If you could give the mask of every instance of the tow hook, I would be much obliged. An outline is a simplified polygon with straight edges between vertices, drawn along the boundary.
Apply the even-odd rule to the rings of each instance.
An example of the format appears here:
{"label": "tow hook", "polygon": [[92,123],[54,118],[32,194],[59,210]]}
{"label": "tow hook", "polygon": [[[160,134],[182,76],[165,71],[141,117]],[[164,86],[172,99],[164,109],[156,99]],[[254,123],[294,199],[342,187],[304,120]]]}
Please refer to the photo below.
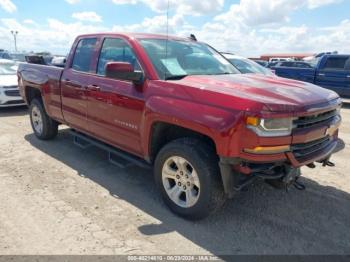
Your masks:
{"label": "tow hook", "polygon": [[335,164],[327,159],[323,161],[322,164],[323,167],[327,166],[334,167],[335,165]]}
{"label": "tow hook", "polygon": [[285,188],[287,192],[288,192],[291,186],[294,185],[294,187],[300,190],[304,190],[305,188],[305,186],[299,182],[298,183],[298,179],[300,175],[300,171],[299,169],[287,168],[287,172],[282,181],[285,185]]}
{"label": "tow hook", "polygon": [[296,189],[301,190],[305,190],[306,188],[306,186],[300,182],[298,181],[299,177],[296,177],[293,184]]}
{"label": "tow hook", "polygon": [[313,169],[317,166],[313,163],[311,163],[306,166],[310,168]]}

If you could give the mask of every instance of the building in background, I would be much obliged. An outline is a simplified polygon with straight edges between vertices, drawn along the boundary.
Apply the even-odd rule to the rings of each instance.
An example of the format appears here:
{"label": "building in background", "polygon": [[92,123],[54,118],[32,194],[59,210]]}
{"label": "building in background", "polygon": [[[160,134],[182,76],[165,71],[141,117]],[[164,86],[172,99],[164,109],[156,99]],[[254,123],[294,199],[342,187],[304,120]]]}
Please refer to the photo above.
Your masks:
{"label": "building in background", "polygon": [[288,59],[289,58],[295,60],[301,60],[306,57],[310,57],[315,55],[316,54],[308,53],[285,53],[283,54],[264,54],[260,56],[259,60],[262,60],[269,61],[273,58],[284,58]]}

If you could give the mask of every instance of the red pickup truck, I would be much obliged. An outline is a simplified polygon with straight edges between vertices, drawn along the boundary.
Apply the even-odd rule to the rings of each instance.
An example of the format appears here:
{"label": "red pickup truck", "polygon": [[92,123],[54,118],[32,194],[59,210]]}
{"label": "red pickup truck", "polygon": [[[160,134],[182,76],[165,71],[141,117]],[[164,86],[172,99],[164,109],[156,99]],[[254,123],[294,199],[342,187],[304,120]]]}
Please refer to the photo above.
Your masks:
{"label": "red pickup truck", "polygon": [[59,124],[68,125],[79,136],[116,149],[140,161],[154,166],[155,180],[165,202],[173,212],[190,219],[202,218],[221,205],[226,198],[230,198],[257,178],[267,181],[276,186],[286,186],[294,184],[300,175],[300,166],[315,167],[315,163],[332,164],[329,159],[337,144],[338,128],[341,121],[340,113],[341,101],[336,93],[311,84],[283,78],[253,74],[242,74],[219,53],[206,44],[192,39],[146,34],[92,34],[78,37],[73,45],[64,68],[34,64],[20,64],[18,71],[19,91],[30,108],[31,123],[35,134],[39,139],[53,139],[57,134]]}

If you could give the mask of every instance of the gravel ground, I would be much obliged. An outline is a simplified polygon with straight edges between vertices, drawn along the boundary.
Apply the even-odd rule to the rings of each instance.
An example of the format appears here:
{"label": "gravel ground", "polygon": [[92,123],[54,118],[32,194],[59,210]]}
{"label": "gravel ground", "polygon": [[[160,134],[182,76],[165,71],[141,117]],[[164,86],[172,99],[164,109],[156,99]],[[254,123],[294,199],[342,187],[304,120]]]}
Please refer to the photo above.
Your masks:
{"label": "gravel ground", "polygon": [[132,166],[122,169],[109,164],[106,153],[96,148],[82,149],[74,145],[66,129],[62,129],[56,140],[45,142],[37,140],[32,133],[26,108],[0,109],[0,254],[192,254],[213,254],[218,256],[232,254],[350,254],[350,105],[342,109],[343,121],[338,149],[332,160],[337,164],[335,168],[328,167],[312,169],[304,168],[302,181],[308,188],[304,191],[299,191],[293,188],[288,192],[281,190],[275,190],[263,182],[252,185],[248,190],[227,203],[223,210],[200,222],[190,222],[174,216],[163,204],[155,188],[151,171]]}

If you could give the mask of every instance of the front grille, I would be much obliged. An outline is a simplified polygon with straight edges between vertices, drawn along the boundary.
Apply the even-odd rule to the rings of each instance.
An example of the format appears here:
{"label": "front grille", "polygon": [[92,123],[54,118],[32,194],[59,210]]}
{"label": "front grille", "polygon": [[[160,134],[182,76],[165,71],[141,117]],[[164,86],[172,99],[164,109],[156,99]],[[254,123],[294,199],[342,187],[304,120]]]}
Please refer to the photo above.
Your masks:
{"label": "front grille", "polygon": [[12,100],[14,101],[9,101],[1,105],[10,105],[19,104],[23,104],[24,102],[24,100]]}
{"label": "front grille", "polygon": [[3,86],[4,89],[16,89],[19,87],[16,85],[12,86]]}
{"label": "front grille", "polygon": [[328,136],[323,138],[309,142],[305,143],[297,144],[293,144],[291,147],[292,153],[293,151],[294,157],[298,160],[302,160],[300,159],[306,158],[310,155],[326,147],[331,142],[331,138]]}
{"label": "front grille", "polygon": [[16,91],[16,89],[14,90],[5,90],[4,92],[6,96],[15,97],[21,96],[20,95],[20,93],[18,89]]}
{"label": "front grille", "polygon": [[301,129],[314,126],[315,125],[325,122],[337,116],[337,110],[335,109],[330,111],[329,111],[313,115],[300,117],[293,122],[295,128],[297,129]]}

